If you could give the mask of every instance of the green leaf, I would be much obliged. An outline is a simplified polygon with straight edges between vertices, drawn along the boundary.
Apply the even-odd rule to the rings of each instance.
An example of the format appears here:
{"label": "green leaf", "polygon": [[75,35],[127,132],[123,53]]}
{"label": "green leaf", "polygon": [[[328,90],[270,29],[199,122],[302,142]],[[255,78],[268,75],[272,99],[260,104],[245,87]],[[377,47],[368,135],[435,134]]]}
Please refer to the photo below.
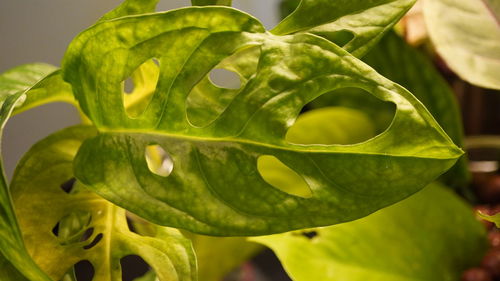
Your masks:
{"label": "green leaf", "polygon": [[4,257],[0,253],[0,280],[5,281],[30,281],[21,273]]}
{"label": "green leaf", "polygon": [[[387,80],[344,50],[322,38],[308,34],[277,36],[265,33],[261,24],[253,18],[234,9],[222,7],[196,7],[176,10],[159,14],[126,17],[99,24],[81,34],[70,46],[64,60],[64,76],[72,85],[80,105],[99,130],[99,135],[84,142],[75,159],[75,175],[83,183],[106,199],[155,223],[189,230],[196,233],[228,236],[273,233],[307,227],[328,225],[357,219],[398,201],[418,191],[451,166],[462,153],[451,141],[419,101],[403,88]],[[296,144],[285,140],[285,135],[304,105],[320,95],[341,87],[356,87],[364,89],[377,98],[397,105],[394,120],[386,131],[368,141],[353,145]],[[230,64],[242,80],[241,86],[226,99],[213,99],[205,108],[212,112],[207,122],[193,125],[192,120],[201,120],[197,112],[190,110],[188,101],[192,90],[203,97],[211,97],[213,88],[204,87],[202,91],[194,91],[205,79],[211,70],[225,63],[227,58],[239,61]],[[123,105],[123,83],[140,65],[154,57],[159,61],[159,80],[151,100],[141,115],[130,118]],[[266,155],[275,157],[306,180],[312,193],[310,199],[292,195],[275,188],[264,181],[257,168],[258,158]],[[148,167],[144,151],[154,144],[165,150],[167,164],[174,169],[162,175]]]}
{"label": "green leaf", "polygon": [[157,4],[160,0],[124,0],[120,5],[104,15],[99,21],[103,21],[110,20],[120,17],[131,15],[141,14],[154,12]]}
{"label": "green leaf", "polygon": [[195,6],[201,6],[216,5],[231,6],[232,2],[232,0],[191,0],[192,5]]}
{"label": "green leaf", "polygon": [[500,89],[500,79],[498,75],[500,68],[500,1],[496,0],[425,0],[424,5],[424,16],[429,34],[438,52],[444,59],[450,68],[454,71],[463,79],[471,83],[485,88]]}
{"label": "green leaf", "polygon": [[20,91],[23,91],[35,84],[50,73],[56,70],[57,68],[53,66],[48,64],[38,63],[28,64],[18,66],[13,68],[6,71],[0,75],[0,100],[3,101],[9,96],[14,94]]}
{"label": "green leaf", "polygon": [[[25,248],[23,241],[12,205],[10,191],[6,179],[3,167],[3,163],[0,158],[0,258],[2,274],[8,274],[8,281],[18,277],[21,273],[30,280],[37,281],[46,281],[50,280],[37,266],[30,257]],[[0,111],[0,145],[3,130],[14,109],[22,100],[26,96],[26,92],[40,79],[53,69],[45,65],[32,65],[19,67],[6,72],[0,75],[0,97],[2,104]]]}
{"label": "green leaf", "polygon": [[[183,231],[184,236],[190,240],[193,246],[197,261],[198,269],[198,276],[202,277],[204,281],[220,281],[235,268],[249,259],[263,249],[262,245],[252,242],[247,241],[246,237],[215,237],[195,234],[187,231]],[[150,235],[154,232],[152,228],[153,225],[144,220],[134,216],[130,216],[133,226],[139,234],[146,235]],[[154,275],[145,277],[142,281],[155,280]]]}
{"label": "green leaf", "polygon": [[306,231],[317,235],[309,239],[300,232],[295,232],[251,239],[268,246],[275,251],[289,275],[296,281],[320,281],[333,280],[356,281],[366,280],[401,281],[453,281],[459,280],[462,271],[479,263],[487,247],[486,234],[483,226],[476,220],[470,207],[443,186],[433,183],[425,189],[405,200],[360,220],[339,225]]}
{"label": "green leaf", "polygon": [[76,102],[73,97],[71,86],[67,83],[63,81],[59,70],[55,67],[51,65],[39,63],[20,65],[5,72],[0,75],[0,104],[10,96],[30,88],[27,92],[22,95],[20,99],[16,104],[13,111],[14,115],[43,104],[59,101],[66,102],[76,105]]}
{"label": "green leaf", "polygon": [[[120,259],[129,255],[139,255],[151,266],[160,280],[196,280],[196,267],[194,254],[190,242],[176,230],[156,226],[154,236],[142,236],[130,231],[126,221],[125,210],[117,207],[88,190],[78,182],[73,185],[71,191],[65,192],[60,186],[73,177],[72,159],[83,140],[95,134],[95,128],[79,126],[69,128],[54,134],[34,145],[19,163],[12,181],[11,188],[24,239],[28,249],[39,266],[54,280],[60,280],[71,269],[74,264],[82,260],[87,260],[94,266],[95,274],[94,281],[107,280],[122,280],[120,264]],[[57,236],[52,230],[58,225]]]}
{"label": "green leaf", "polygon": [[279,23],[271,32],[277,35],[281,35],[302,32],[309,32],[324,37],[333,42],[343,47],[352,54],[358,57],[362,56],[382,38],[383,34],[390,30],[413,5],[416,0],[372,0],[368,1],[364,0],[302,0],[297,9],[291,14]]}
{"label": "green leaf", "polygon": [[[455,95],[447,82],[436,69],[430,60],[418,51],[404,42],[405,41],[393,32],[389,32],[372,51],[365,56],[363,60],[378,71],[381,74],[404,87],[414,94],[426,107],[441,126],[459,148],[464,146],[461,114]],[[443,177],[446,184],[453,187],[460,186],[464,187],[468,184],[470,177],[467,166],[467,161],[466,157],[462,157]]]}
{"label": "green leaf", "polygon": [[[395,32],[390,32],[362,59],[381,74],[408,89],[422,102],[441,126],[459,148],[463,146],[463,131],[460,110],[455,95],[450,87],[428,58],[406,43]],[[312,102],[311,107],[316,108],[328,106],[342,106],[362,110],[374,121],[378,131],[386,129],[390,123],[393,112],[391,104],[383,103],[378,100],[364,98],[364,93],[361,89],[350,88],[331,93],[323,96]],[[464,187],[468,184],[470,177],[467,167],[467,159],[463,156],[442,178],[448,186],[457,187]]]}
{"label": "green leaf", "polygon": [[[326,107],[308,111],[300,115],[295,123],[288,131],[286,138],[289,142],[305,144],[352,144],[361,142],[370,139],[376,135],[374,124],[367,115],[360,111],[344,107]],[[311,190],[302,177],[289,168],[275,157],[269,156],[260,157],[257,164],[259,172],[265,181],[277,188],[290,194],[308,198],[312,196]],[[335,120],[335,122],[328,121]]]}
{"label": "green leaf", "polygon": [[480,217],[485,220],[495,223],[496,227],[499,228],[500,228],[500,213],[497,213],[493,215],[489,215],[479,212],[478,213],[479,217]]}

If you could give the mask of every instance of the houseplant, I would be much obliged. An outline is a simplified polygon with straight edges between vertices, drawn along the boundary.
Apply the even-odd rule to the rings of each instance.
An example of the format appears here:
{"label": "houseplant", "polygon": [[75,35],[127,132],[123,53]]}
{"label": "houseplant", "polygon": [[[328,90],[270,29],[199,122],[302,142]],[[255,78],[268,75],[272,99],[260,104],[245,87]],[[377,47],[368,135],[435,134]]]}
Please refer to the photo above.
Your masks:
{"label": "houseplant", "polygon": [[[386,79],[357,58],[365,54],[411,6],[414,1],[364,2],[304,1],[297,11],[268,33],[254,17],[227,7],[195,7],[153,14],[156,1],[126,1],[76,38],[69,46],[60,71],[46,65],[25,65],[2,75],[2,125],[13,114],[53,100],[70,102],[80,110],[85,124],[55,133],[34,146],[20,162],[10,186],[3,179],[2,228],[3,279],[9,280],[43,280],[72,278],[71,267],[80,260],[87,260],[94,266],[95,280],[121,280],[120,259],[132,254],[140,255],[151,267],[160,280],[196,280],[196,259],[189,242],[176,228],[200,234],[220,236],[256,236],[341,223],[358,219],[416,193],[454,165],[462,153],[422,104],[404,88]],[[302,108],[320,96],[342,88],[362,89],[362,93],[350,94],[371,104],[365,113],[331,107],[305,115],[293,125]],[[457,217],[466,217],[455,222],[468,228],[464,234],[450,241],[459,244],[466,241],[474,253],[460,260],[458,268],[471,266],[482,253],[484,233],[462,203],[449,199]],[[215,86],[208,77],[213,68],[221,68],[237,73],[241,83],[239,89],[227,89]],[[393,118],[370,123],[381,106],[394,114]],[[345,119],[348,125],[333,127],[320,121],[329,118]],[[429,197],[454,197],[440,186]],[[229,5],[231,1],[192,1],[198,6],[210,4]],[[453,168],[452,174],[464,175],[463,163]],[[134,232],[127,225],[125,209],[136,215],[129,215]],[[134,89],[126,90],[123,86],[130,76]],[[456,125],[454,120],[441,125],[449,130]],[[325,138],[313,131],[332,132]],[[9,191],[13,198],[17,220],[10,202]],[[349,128],[354,120],[361,128]]]}

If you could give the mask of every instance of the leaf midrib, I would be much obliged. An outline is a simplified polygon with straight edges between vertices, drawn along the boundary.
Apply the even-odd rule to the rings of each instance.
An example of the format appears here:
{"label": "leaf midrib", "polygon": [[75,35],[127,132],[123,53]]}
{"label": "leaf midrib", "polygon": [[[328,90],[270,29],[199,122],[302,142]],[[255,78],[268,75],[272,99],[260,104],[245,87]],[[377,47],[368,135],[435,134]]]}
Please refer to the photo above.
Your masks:
{"label": "leaf midrib", "polygon": [[[383,136],[385,133],[380,134],[377,136],[361,143],[344,145],[338,144],[330,144],[332,145],[321,144],[309,145],[303,144],[283,143],[283,147],[277,144],[266,143],[247,139],[238,138],[233,136],[225,137],[211,137],[187,135],[177,134],[158,131],[153,132],[139,129],[128,130],[122,129],[117,130],[104,128],[99,128],[100,134],[119,134],[128,135],[137,134],[157,136],[161,136],[172,139],[177,139],[192,142],[204,142],[225,143],[229,142],[264,147],[272,149],[302,153],[328,153],[349,154],[378,156],[401,157],[424,159],[430,159],[449,160],[458,158],[460,155],[455,156],[442,157],[427,155],[397,154],[393,153],[366,151],[360,151],[342,150],[342,148],[347,147],[352,149],[366,145],[371,141]],[[432,146],[436,148],[440,146]]]}

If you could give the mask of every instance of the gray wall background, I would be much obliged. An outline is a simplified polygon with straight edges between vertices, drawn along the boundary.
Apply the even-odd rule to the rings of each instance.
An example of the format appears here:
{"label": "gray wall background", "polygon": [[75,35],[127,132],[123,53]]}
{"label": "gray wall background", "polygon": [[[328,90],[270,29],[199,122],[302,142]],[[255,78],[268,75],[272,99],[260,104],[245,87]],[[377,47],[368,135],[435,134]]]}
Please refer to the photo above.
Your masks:
{"label": "gray wall background", "polygon": [[[0,73],[17,65],[34,62],[47,62],[58,66],[67,46],[78,33],[96,21],[99,17],[119,4],[121,0],[0,0]],[[59,129],[78,123],[79,119],[74,108],[66,104],[54,103],[37,108],[13,117],[8,123],[4,132],[4,139],[2,147],[7,175],[10,179],[17,162],[22,155],[30,148],[32,144]],[[278,21],[278,10],[279,0],[233,0],[234,7],[247,12],[259,18],[268,29],[272,28]],[[162,0],[158,6],[158,10],[167,10],[191,5],[189,0]]]}

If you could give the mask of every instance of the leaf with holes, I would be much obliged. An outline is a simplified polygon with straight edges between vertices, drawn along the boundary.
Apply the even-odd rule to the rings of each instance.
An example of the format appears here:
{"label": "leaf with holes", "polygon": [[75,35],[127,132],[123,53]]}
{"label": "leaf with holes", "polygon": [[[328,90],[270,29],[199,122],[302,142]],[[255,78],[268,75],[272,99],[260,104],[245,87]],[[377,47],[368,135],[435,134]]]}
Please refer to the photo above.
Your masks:
{"label": "leaf with holes", "polygon": [[[83,183],[106,199],[155,223],[213,235],[251,235],[281,232],[300,228],[333,224],[357,219],[405,198],[419,190],[453,165],[462,152],[453,143],[419,101],[403,88],[381,76],[350,54],[325,39],[309,34],[278,36],[268,34],[257,20],[234,9],[223,7],[197,7],[174,10],[166,13],[126,17],[98,24],[78,36],[70,46],[63,62],[64,76],[71,84],[82,109],[98,128],[99,134],[82,145],[75,160],[75,175]],[[341,87],[359,87],[379,99],[396,104],[395,116],[389,128],[370,140],[353,145],[298,144],[285,140],[285,135],[304,105],[320,95]],[[123,83],[136,69],[154,57],[159,63],[158,82],[149,103],[140,115],[131,117],[125,109]],[[262,177],[257,165],[259,157],[273,156],[301,176],[308,185],[312,195],[308,198],[288,194],[268,184]],[[201,118],[189,102],[191,94],[210,97],[219,87],[205,87],[202,94],[195,88],[204,83],[211,70],[226,64],[241,77],[239,89],[224,89],[228,97],[213,100],[204,107],[212,113]],[[155,145],[165,150],[165,167],[173,166],[169,173],[160,175],[150,168],[145,151]],[[233,55],[245,51],[244,59]]]}
{"label": "leaf with holes", "polygon": [[362,0],[338,0],[334,1],[330,0],[302,0],[296,10],[278,24],[271,32],[275,34],[280,35],[302,32],[312,33],[326,38],[344,48],[355,56],[360,57],[369,51],[387,31],[389,31],[413,5],[417,0],[374,0],[370,1]]}
{"label": "leaf with holes", "polygon": [[[447,82],[436,69],[430,60],[425,56],[409,45],[401,38],[393,32],[389,32],[379,43],[363,60],[383,75],[408,89],[422,102],[445,131],[456,144],[461,147],[463,146],[463,133],[460,109],[456,99],[455,95]],[[448,186],[456,187],[459,186],[464,187],[468,185],[470,177],[468,170],[466,157],[463,157],[442,177]]]}
{"label": "leaf with holes", "polygon": [[[360,220],[339,225],[316,229],[305,233],[295,232],[264,237],[251,238],[273,249],[292,279],[296,281],[323,281],[332,280],[359,281],[363,280],[398,281],[418,280],[425,281],[452,281],[459,280],[462,271],[479,263],[487,247],[486,235],[483,225],[476,220],[470,207],[444,187],[438,184],[432,184],[414,196]],[[418,220],[414,217],[418,213]]]}
{"label": "leaf with holes", "polygon": [[500,0],[425,0],[423,8],[425,22],[430,36],[438,52],[444,59],[450,68],[454,71],[463,79],[471,83],[485,88],[500,89],[500,79],[498,75],[500,71]]}
{"label": "leaf with holes", "polygon": [[130,255],[137,255],[143,258],[155,272],[160,280],[196,280],[196,271],[195,258],[189,241],[176,230],[157,226],[154,237],[142,236],[130,231],[127,225],[125,210],[117,207],[88,190],[78,182],[67,181],[73,177],[72,160],[83,139],[95,135],[95,129],[81,126],[69,128],[54,134],[36,144],[23,158],[17,168],[11,184],[13,198],[26,245],[38,265],[54,280],[59,280],[77,263],[83,260],[91,263],[95,272],[94,281],[122,280],[120,264],[121,259]]}
{"label": "leaf with holes", "polygon": [[[362,60],[387,78],[393,80],[412,92],[426,107],[457,146],[463,147],[463,134],[460,110],[453,91],[429,59],[417,50],[409,45],[394,32],[389,32]],[[337,92],[327,94],[314,101],[313,108],[328,106],[342,106],[360,109],[367,113],[381,128],[385,129],[390,121],[386,116],[392,116],[393,109],[390,104],[385,104],[378,101],[368,100],[360,89],[342,89]],[[468,184],[470,176],[468,171],[466,158],[462,157],[443,177],[447,185],[453,187],[464,187]]]}

